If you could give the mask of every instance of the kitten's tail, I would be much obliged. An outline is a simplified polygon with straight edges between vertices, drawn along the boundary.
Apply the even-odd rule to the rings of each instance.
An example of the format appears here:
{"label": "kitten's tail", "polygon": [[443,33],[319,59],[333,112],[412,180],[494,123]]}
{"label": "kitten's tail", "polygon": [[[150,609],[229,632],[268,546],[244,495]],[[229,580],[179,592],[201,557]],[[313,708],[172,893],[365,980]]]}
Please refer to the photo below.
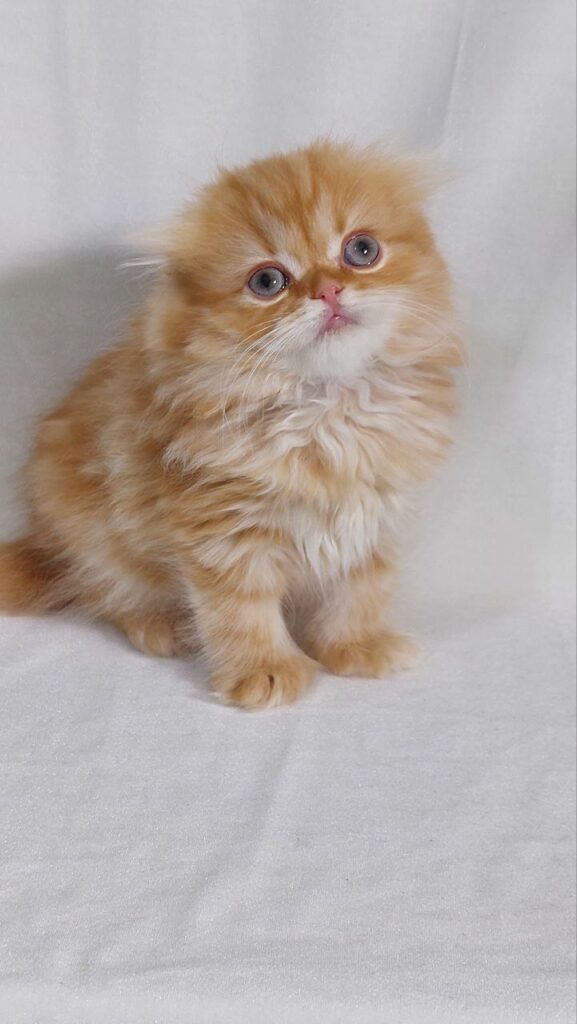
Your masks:
{"label": "kitten's tail", "polygon": [[63,602],[62,573],[55,563],[36,547],[31,539],[27,538],[0,544],[0,614],[21,615],[39,613],[61,606]]}

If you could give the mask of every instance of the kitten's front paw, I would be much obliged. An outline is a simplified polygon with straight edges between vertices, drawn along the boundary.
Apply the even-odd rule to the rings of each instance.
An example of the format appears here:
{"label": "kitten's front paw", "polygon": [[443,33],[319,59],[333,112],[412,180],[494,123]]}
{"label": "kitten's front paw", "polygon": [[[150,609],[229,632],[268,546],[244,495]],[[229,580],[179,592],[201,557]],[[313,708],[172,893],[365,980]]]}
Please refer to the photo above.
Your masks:
{"label": "kitten's front paw", "polygon": [[295,655],[248,672],[231,683],[224,683],[217,675],[213,680],[214,687],[224,701],[236,704],[246,709],[253,710],[273,707],[295,701],[303,691],[312,681],[318,669],[318,664],[303,655]]}
{"label": "kitten's front paw", "polygon": [[420,648],[410,637],[392,632],[384,632],[375,636],[369,636],[360,641],[342,642],[324,645],[315,650],[314,654],[325,668],[336,675],[380,678],[413,667],[420,655]]}

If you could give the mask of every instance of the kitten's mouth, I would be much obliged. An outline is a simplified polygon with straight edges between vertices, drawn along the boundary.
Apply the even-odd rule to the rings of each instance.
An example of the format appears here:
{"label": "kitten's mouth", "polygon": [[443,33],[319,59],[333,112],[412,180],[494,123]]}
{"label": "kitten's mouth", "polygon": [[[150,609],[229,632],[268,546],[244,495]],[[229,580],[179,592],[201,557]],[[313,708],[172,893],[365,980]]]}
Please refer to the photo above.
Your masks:
{"label": "kitten's mouth", "polygon": [[346,327],[356,323],[355,318],[350,315],[344,308],[340,307],[338,309],[332,310],[326,316],[318,332],[317,337],[321,338],[328,334],[337,333]]}

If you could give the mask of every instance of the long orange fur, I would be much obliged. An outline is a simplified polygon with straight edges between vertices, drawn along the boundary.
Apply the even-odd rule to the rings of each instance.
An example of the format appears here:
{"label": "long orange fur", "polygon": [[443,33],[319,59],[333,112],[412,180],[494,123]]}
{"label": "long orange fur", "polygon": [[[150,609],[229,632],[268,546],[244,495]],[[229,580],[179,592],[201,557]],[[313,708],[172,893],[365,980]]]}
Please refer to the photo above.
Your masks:
{"label": "long orange fur", "polygon": [[[0,611],[23,614],[74,604],[122,629],[140,650],[164,656],[202,645],[210,659],[213,688],[223,697],[250,709],[293,701],[311,681],[320,664],[335,673],[378,677],[412,662],[412,641],[389,629],[388,607],[399,532],[417,484],[429,475],[447,450],[455,401],[451,368],[461,363],[462,350],[453,317],[450,281],[422,209],[426,191],[415,164],[321,141],[311,147],[221,174],[165,233],[161,245],[162,271],[145,308],[121,345],[98,359],[64,402],[42,421],[25,478],[30,521],[27,538],[0,546]],[[320,278],[333,280],[360,324],[325,336],[318,327],[321,303],[314,298]],[[251,269],[268,262],[286,267],[291,284],[273,301],[257,299],[246,286]],[[341,240],[359,231],[371,232],[383,251],[377,266],[361,270],[343,264]]]}

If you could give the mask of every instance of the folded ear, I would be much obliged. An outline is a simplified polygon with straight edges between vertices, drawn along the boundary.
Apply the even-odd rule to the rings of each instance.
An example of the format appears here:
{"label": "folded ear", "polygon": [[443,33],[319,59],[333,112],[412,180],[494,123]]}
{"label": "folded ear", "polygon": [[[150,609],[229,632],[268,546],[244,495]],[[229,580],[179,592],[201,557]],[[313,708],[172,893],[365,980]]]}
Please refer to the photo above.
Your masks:
{"label": "folded ear", "polygon": [[127,259],[123,265],[129,267],[142,267],[163,272],[181,286],[189,284],[193,268],[191,264],[194,258],[197,229],[197,221],[194,204],[191,204],[185,211],[174,217],[153,226],[133,233],[124,240],[135,254],[133,258]]}
{"label": "folded ear", "polygon": [[366,148],[368,158],[379,163],[392,184],[396,184],[398,192],[405,195],[413,202],[423,204],[437,193],[457,179],[458,175],[455,169],[451,168],[439,149],[431,149],[417,153],[406,153],[391,151],[384,143],[375,143]]}
{"label": "folded ear", "polygon": [[175,217],[138,230],[125,237],[124,241],[128,248],[135,254],[133,264],[138,264],[162,267],[169,263],[174,239],[179,227],[179,218]]}
{"label": "folded ear", "polygon": [[167,232],[166,226],[156,226],[152,228],[144,229],[128,234],[122,239],[123,245],[130,254],[119,264],[122,269],[134,269],[142,271],[142,276],[150,276],[155,279],[168,265],[168,258],[165,248],[165,240]]}

